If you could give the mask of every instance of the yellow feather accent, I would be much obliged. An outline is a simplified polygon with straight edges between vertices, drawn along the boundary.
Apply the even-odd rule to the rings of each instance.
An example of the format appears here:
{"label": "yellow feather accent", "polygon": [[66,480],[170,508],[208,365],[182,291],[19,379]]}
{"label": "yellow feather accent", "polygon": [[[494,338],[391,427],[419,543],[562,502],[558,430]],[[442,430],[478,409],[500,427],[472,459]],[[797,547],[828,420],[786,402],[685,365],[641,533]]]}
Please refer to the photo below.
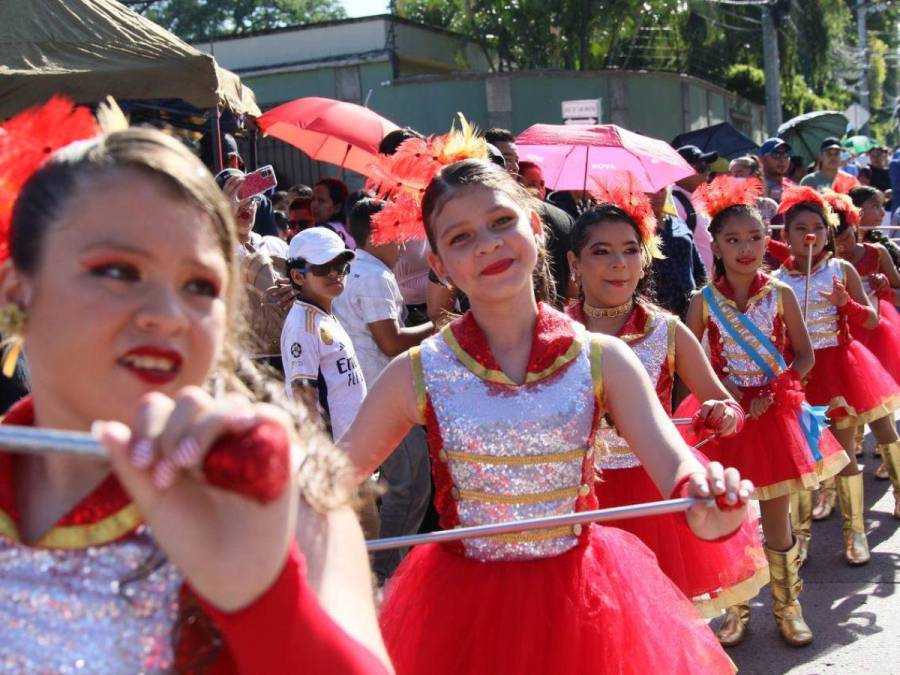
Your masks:
{"label": "yellow feather accent", "polygon": [[107,96],[104,102],[99,105],[96,112],[96,118],[99,125],[106,134],[129,129],[129,121],[120,107],[112,96]]}
{"label": "yellow feather accent", "polygon": [[451,128],[446,137],[440,152],[440,160],[443,165],[466,159],[488,159],[488,153],[487,144],[483,137],[479,136],[477,127],[469,123],[461,112],[457,114],[460,121],[460,129],[456,130],[455,123]]}

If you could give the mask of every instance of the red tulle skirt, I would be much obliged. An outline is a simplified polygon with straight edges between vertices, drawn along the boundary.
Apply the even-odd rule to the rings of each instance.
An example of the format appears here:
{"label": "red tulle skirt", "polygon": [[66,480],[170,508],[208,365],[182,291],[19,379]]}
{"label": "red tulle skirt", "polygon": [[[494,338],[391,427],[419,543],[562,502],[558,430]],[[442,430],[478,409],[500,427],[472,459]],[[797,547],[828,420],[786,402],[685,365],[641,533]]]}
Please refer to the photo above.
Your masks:
{"label": "red tulle skirt", "polygon": [[[699,539],[690,529],[682,513],[605,522],[604,525],[620,528],[634,534],[655,554],[661,569],[695,605],[704,616],[712,618],[729,606],[752,599],[768,581],[768,566],[762,547],[756,520],[748,517],[738,532],[727,540],[720,542],[710,542]],[[600,481],[595,484],[595,492],[601,509],[662,500],[662,496],[643,467],[604,470]]]}
{"label": "red tulle skirt", "polygon": [[855,427],[883,417],[900,407],[900,387],[872,353],[856,339],[846,344],[815,350],[815,364],[809,375],[806,390],[806,398],[812,405],[829,407],[828,416],[838,428]]}
{"label": "red tulle skirt", "polygon": [[637,539],[622,530],[593,525],[585,542],[560,556],[526,561],[481,562],[452,553],[437,544],[414,547],[387,586],[380,616],[381,630],[398,675],[563,675],[733,673],[733,665],[693,606],[660,570],[652,553]]}
{"label": "red tulle skirt", "polygon": [[[806,489],[816,489],[821,481],[836,475],[850,460],[832,433],[826,429],[821,432],[818,445],[818,458],[810,449],[798,420],[799,407],[802,400],[801,394],[798,400],[778,400],[760,418],[754,419],[747,415],[744,427],[738,434],[727,438],[715,438],[703,447],[703,451],[710,459],[720,462],[723,466],[737,468],[742,477],[753,482],[755,488],[753,498],[761,500],[771,499]],[[682,402],[676,413],[675,417],[690,417],[700,408],[699,402],[692,394]],[[741,403],[749,414],[749,400],[753,394],[748,394]]]}
{"label": "red tulle skirt", "polygon": [[877,327],[871,330],[860,327],[853,327],[851,331],[854,338],[868,348],[888,373],[896,382],[900,383],[900,319],[894,306],[883,299],[879,304],[879,319]]}

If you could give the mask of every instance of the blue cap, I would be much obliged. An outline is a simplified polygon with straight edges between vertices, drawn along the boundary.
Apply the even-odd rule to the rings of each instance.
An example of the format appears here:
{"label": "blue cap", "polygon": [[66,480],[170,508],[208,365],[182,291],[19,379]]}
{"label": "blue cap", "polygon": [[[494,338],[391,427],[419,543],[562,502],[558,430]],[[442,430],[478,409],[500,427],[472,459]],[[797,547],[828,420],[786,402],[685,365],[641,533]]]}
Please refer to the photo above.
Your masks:
{"label": "blue cap", "polygon": [[767,139],[761,146],[759,154],[762,156],[766,156],[771,154],[778,149],[785,148],[789,153],[792,149],[792,146],[782,139],[775,137]]}

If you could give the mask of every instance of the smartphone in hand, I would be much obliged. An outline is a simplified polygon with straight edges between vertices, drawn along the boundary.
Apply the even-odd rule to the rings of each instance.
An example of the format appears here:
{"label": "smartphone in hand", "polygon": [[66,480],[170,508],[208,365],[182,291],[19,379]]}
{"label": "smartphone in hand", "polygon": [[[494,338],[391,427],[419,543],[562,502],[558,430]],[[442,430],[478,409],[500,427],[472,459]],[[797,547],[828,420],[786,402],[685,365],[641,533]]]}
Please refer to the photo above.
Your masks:
{"label": "smartphone in hand", "polygon": [[277,186],[277,180],[275,175],[274,168],[270,165],[266,165],[251,173],[247,174],[238,191],[238,197],[242,200],[261,194]]}

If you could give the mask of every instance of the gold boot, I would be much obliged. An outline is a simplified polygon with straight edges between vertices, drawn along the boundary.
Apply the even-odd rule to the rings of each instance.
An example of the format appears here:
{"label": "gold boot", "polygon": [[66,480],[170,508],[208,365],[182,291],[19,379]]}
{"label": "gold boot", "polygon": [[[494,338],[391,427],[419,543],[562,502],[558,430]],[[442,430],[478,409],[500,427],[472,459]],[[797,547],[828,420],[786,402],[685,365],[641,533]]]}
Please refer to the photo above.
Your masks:
{"label": "gold boot", "polygon": [[881,450],[883,465],[892,484],[895,503],[893,513],[894,518],[900,519],[900,440],[889,444],[882,444],[878,446]]}
{"label": "gold boot", "polygon": [[863,484],[862,474],[848,476],[837,475],[837,489],[843,520],[844,553],[846,561],[853,566],[863,565],[869,562],[870,555],[863,516],[864,505]]}
{"label": "gold boot", "polygon": [[721,644],[726,647],[733,647],[743,642],[749,629],[750,619],[750,608],[749,603],[743,603],[727,607],[725,617],[722,623],[716,632],[716,636]]}
{"label": "gold boot", "polygon": [[795,542],[791,549],[786,552],[780,552],[764,547],[770,570],[770,586],[773,598],[773,613],[782,638],[788,645],[797,647],[807,645],[813,641],[812,632],[804,620],[798,598],[802,588],[802,581],[799,576],[799,542]]}
{"label": "gold boot", "polygon": [[820,489],[814,498],[815,504],[812,513],[812,519],[817,521],[829,518],[833,512],[836,500],[835,478],[830,478],[822,481]]}
{"label": "gold boot", "polygon": [[801,490],[790,494],[790,511],[792,530],[797,541],[799,549],[798,553],[799,563],[802,567],[808,559],[811,536],[813,501],[812,491],[806,490]]}
{"label": "gold boot", "polygon": [[864,453],[865,425],[861,425],[856,428],[855,441],[855,454],[856,458],[862,457]]}

